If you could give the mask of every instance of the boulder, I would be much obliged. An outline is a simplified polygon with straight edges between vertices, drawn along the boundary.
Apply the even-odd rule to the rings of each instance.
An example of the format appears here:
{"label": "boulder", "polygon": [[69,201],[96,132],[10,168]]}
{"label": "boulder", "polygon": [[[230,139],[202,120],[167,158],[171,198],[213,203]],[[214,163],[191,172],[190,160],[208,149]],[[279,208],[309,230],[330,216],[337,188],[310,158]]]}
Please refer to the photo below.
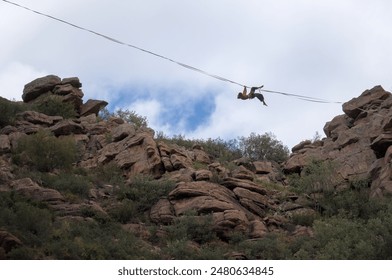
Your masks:
{"label": "boulder", "polygon": [[237,187],[233,191],[238,198],[241,204],[250,211],[256,214],[261,217],[264,215],[266,210],[272,208],[270,205],[269,199],[267,197],[256,192],[253,192],[247,189]]}
{"label": "boulder", "polygon": [[193,169],[193,160],[194,158],[191,152],[188,151],[184,148],[171,144],[167,144],[161,141],[158,144],[159,151],[162,158],[163,158],[163,162],[166,170],[170,172],[174,170],[179,170],[185,168]]}
{"label": "boulder", "polygon": [[98,115],[99,111],[109,104],[105,101],[99,100],[89,99],[86,103],[82,104],[80,108],[80,115],[82,116],[86,116],[92,114]]}
{"label": "boulder", "polygon": [[50,127],[50,131],[56,136],[65,135],[77,134],[81,134],[85,132],[84,127],[81,125],[71,120],[67,119],[68,120],[63,120],[59,122],[53,126]]}
{"label": "boulder", "polygon": [[1,129],[0,130],[0,134],[8,135],[12,133],[18,132],[18,129],[14,126],[8,125],[6,126]]}
{"label": "boulder", "polygon": [[152,137],[149,133],[144,132],[134,135],[130,135],[120,141],[108,144],[98,151],[97,160],[97,164],[105,164],[113,161],[121,168],[128,171],[127,176],[144,175],[151,175],[156,178],[161,177],[163,173],[163,166],[157,145]]}
{"label": "boulder", "polygon": [[59,116],[49,116],[45,114],[34,111],[25,111],[23,112],[18,114],[18,119],[19,119],[35,124],[47,126],[50,126],[62,120],[63,118]]}
{"label": "boulder", "polygon": [[136,132],[135,126],[133,124],[125,123],[123,124],[122,124],[112,130],[112,140],[115,142],[117,142],[129,136],[134,136]]}
{"label": "boulder", "polygon": [[230,173],[228,169],[220,164],[221,163],[215,162],[208,165],[209,170],[213,172],[213,174],[216,174],[219,179],[223,180],[229,177],[229,173]]}
{"label": "boulder", "polygon": [[165,156],[161,156],[161,158],[164,168],[167,172],[171,172],[175,169],[174,168],[172,164],[169,157]]}
{"label": "boulder", "polygon": [[362,93],[359,97],[351,99],[351,100],[343,104],[343,110],[346,115],[355,120],[360,114],[369,109],[373,105],[377,106],[381,104],[383,100],[387,99],[390,95],[390,93],[385,91],[381,86],[375,86],[375,87]]}
{"label": "boulder", "polygon": [[106,122],[104,121],[99,121],[101,122],[89,123],[83,123],[82,121],[81,125],[85,128],[86,132],[90,135],[105,135],[105,138],[108,138],[110,130],[109,129]]}
{"label": "boulder", "polygon": [[164,224],[166,225],[171,224],[175,217],[173,207],[169,200],[165,198],[161,198],[155,205],[154,204],[150,211],[150,219],[154,222],[158,224]]}
{"label": "boulder", "polygon": [[246,236],[249,232],[249,220],[246,214],[242,211],[235,209],[229,209],[221,212],[215,213],[212,214],[214,223],[214,229],[219,237],[223,239],[229,239],[232,235],[234,231],[241,232]]}
{"label": "boulder", "polygon": [[[62,84],[54,87],[53,92],[54,94],[62,96],[67,96],[65,95],[71,94],[80,95],[81,91],[77,88],[74,87],[70,84]],[[84,96],[82,95],[79,97],[81,98]]]}
{"label": "boulder", "polygon": [[266,161],[255,161],[257,162],[253,162],[253,163],[255,170],[255,174],[268,174],[274,172],[274,168],[272,162]]}
{"label": "boulder", "polygon": [[29,178],[23,178],[25,179],[20,179],[12,181],[10,185],[11,189],[17,193],[30,199],[36,202],[44,202],[50,205],[54,205],[66,202],[65,199],[57,190],[52,189],[44,188],[40,186]]}
{"label": "boulder", "polygon": [[82,83],[80,81],[78,77],[72,77],[68,78],[63,78],[61,82],[62,86],[63,85],[69,84],[76,88],[80,88],[82,87]]}
{"label": "boulder", "polygon": [[[177,170],[165,173],[163,177],[171,181],[178,182],[190,182],[194,181],[195,175],[195,171],[192,169],[184,169]],[[163,160],[165,158],[162,158],[162,162]]]}
{"label": "boulder", "polygon": [[198,181],[209,181],[211,180],[213,175],[211,171],[203,169],[195,171],[195,180]]}
{"label": "boulder", "polygon": [[185,155],[182,153],[176,153],[174,150],[174,153],[170,155],[170,162],[171,162],[174,169],[177,170],[184,168],[191,168],[193,164],[192,159],[186,155]]}
{"label": "boulder", "polygon": [[15,122],[15,126],[17,129],[19,133],[28,134],[32,134],[36,133],[40,130],[42,130],[42,126],[38,124],[33,124],[27,121],[23,121],[17,121]]}
{"label": "boulder", "polygon": [[303,149],[312,144],[312,141],[308,140],[303,140],[305,141],[302,141],[298,144],[296,145],[291,149],[293,153],[302,149]]}
{"label": "boulder", "polygon": [[64,84],[66,85],[57,85],[53,90],[53,94],[54,94],[61,97],[62,102],[69,103],[73,104],[76,111],[78,114],[83,103],[82,99],[84,95],[82,91],[80,89],[76,88],[69,84]]}
{"label": "boulder", "polygon": [[238,210],[243,212],[247,212],[244,208],[239,205],[233,192],[220,185],[204,181],[199,181],[197,182],[190,182],[188,183],[184,182],[178,183],[174,190],[169,193],[169,199],[173,206],[175,215],[178,216],[193,210],[200,213],[222,212],[226,210]]}
{"label": "boulder", "polygon": [[24,88],[22,98],[24,102],[29,102],[37,98],[38,97],[42,94],[52,90],[55,86],[61,84],[61,79],[57,76],[53,75],[50,75],[36,79],[29,83],[24,86]]}
{"label": "boulder", "polygon": [[238,179],[229,177],[223,180],[222,185],[232,190],[238,187],[242,188],[258,193],[262,195],[266,195],[270,193],[266,190],[266,189],[259,185],[250,181],[246,180]]}
{"label": "boulder", "polygon": [[263,221],[257,220],[255,220],[250,222],[250,230],[249,237],[252,239],[256,239],[265,237],[268,233],[269,232],[267,227]]}
{"label": "boulder", "polygon": [[352,119],[346,115],[340,115],[335,117],[330,121],[326,123],[323,129],[326,136],[333,139],[336,139],[339,132],[339,131],[344,130],[342,131],[349,129],[349,127],[353,125],[349,123],[351,119],[352,122]]}
{"label": "boulder", "polygon": [[249,170],[243,166],[241,165],[232,171],[232,176],[233,178],[246,180],[253,181],[254,177],[254,173]]}
{"label": "boulder", "polygon": [[210,157],[203,149],[200,145],[194,145],[193,147],[194,161],[205,164],[209,164],[211,163],[211,159]]}

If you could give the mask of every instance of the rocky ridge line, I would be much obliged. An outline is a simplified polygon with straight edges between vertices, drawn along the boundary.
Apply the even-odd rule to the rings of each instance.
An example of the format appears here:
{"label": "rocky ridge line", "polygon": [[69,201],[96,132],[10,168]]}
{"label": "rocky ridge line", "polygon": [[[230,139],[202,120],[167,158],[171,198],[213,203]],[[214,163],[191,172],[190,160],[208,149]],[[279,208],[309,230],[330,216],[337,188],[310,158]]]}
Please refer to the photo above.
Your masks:
{"label": "rocky ridge line", "polygon": [[[102,165],[115,164],[122,169],[125,178],[132,186],[132,178],[138,175],[151,175],[157,180],[172,180],[178,184],[166,197],[162,197],[152,208],[149,213],[150,221],[163,226],[169,224],[189,211],[195,211],[197,215],[212,214],[214,225],[214,229],[224,241],[235,231],[241,232],[250,238],[263,238],[267,233],[278,231],[294,236],[301,235],[312,235],[312,228],[298,225],[288,231],[287,226],[290,216],[301,214],[312,215],[315,211],[309,198],[285,191],[286,183],[282,171],[287,174],[301,172],[305,166],[313,160],[333,161],[337,167],[337,175],[344,181],[371,178],[372,195],[381,196],[392,192],[390,162],[392,157],[391,142],[392,114],[390,110],[392,103],[392,95],[379,86],[367,91],[343,105],[344,114],[336,117],[325,125],[324,130],[327,137],[316,142],[304,141],[293,148],[291,157],[281,167],[272,162],[262,161],[246,163],[240,160],[233,162],[234,168],[229,169],[209,156],[199,144],[190,149],[154,140],[154,130],[146,128],[138,128],[122,119],[113,117],[105,122],[96,117],[100,109],[108,104],[104,101],[94,100],[83,103],[82,97],[81,84],[78,78],[61,79],[56,76],[51,75],[33,81],[25,86],[22,98],[26,103],[37,102],[48,96],[55,95],[74,105],[78,115],[75,119],[69,119],[28,111],[21,113],[13,126],[7,126],[0,129],[0,191],[14,191],[34,201],[47,203],[49,208],[62,218],[84,219],[81,209],[90,208],[105,215],[108,209],[100,203],[110,198],[116,186],[96,186],[90,190],[90,198],[79,204],[71,203],[58,191],[40,186],[30,178],[16,179],[11,162],[11,151],[16,147],[18,139],[24,135],[35,133],[41,129],[50,130],[56,137],[69,136],[74,138],[81,152],[81,160],[75,164],[88,170]],[[5,239],[13,234],[1,231]],[[136,225],[123,225],[132,231]],[[5,243],[19,245],[19,241]],[[5,245],[8,251],[10,245]]]}

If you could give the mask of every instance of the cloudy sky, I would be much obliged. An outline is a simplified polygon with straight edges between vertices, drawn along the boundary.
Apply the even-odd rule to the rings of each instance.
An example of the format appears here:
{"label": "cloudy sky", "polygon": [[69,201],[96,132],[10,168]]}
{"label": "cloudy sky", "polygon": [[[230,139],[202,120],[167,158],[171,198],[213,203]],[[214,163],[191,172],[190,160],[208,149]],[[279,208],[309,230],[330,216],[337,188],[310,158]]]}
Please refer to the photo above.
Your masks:
{"label": "cloudy sky", "polygon": [[[173,59],[246,85],[264,85],[264,89],[293,93],[312,97],[345,102],[376,85],[381,85],[388,91],[392,91],[392,1],[386,0],[295,0],[200,0],[196,1],[174,0],[65,0],[13,0],[17,3]],[[306,139],[312,139],[317,131],[323,136],[323,125],[341,112],[341,104],[319,104],[271,93],[264,93],[268,107],[262,106],[258,100],[240,101],[236,97],[242,87],[206,76],[140,51],[123,46],[0,1],[0,95],[6,98],[20,100],[24,84],[43,75],[55,74],[63,78],[77,76],[82,82],[85,99],[102,99],[109,102],[108,110],[120,108],[132,110],[148,118],[149,126],[168,135],[180,134],[190,138],[213,138],[232,139],[252,133],[260,134],[271,132],[289,148]]]}

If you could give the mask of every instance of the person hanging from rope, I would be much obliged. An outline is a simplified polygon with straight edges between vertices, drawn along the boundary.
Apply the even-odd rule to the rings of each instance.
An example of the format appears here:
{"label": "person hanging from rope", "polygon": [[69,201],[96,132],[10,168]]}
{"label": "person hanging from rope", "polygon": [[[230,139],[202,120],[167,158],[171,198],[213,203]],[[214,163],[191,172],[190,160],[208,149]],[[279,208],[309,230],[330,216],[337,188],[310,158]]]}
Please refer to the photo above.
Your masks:
{"label": "person hanging from rope", "polygon": [[260,93],[256,93],[254,92],[258,89],[260,89],[264,86],[256,87],[252,87],[248,95],[247,92],[247,88],[245,85],[242,93],[240,92],[238,93],[237,98],[243,100],[252,99],[256,97],[257,98],[266,106],[269,106],[265,103],[264,99],[264,96]]}

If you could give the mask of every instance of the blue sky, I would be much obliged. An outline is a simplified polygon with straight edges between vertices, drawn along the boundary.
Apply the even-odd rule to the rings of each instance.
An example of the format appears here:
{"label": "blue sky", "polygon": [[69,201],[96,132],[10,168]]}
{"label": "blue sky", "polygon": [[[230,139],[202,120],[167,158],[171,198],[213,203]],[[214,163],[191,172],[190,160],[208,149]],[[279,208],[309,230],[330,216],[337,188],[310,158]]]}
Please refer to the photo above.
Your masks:
{"label": "blue sky", "polygon": [[[114,89],[115,96],[107,108],[112,112],[121,109],[126,109],[134,111],[140,115],[144,112],[143,116],[147,117],[148,121],[155,121],[151,125],[157,128],[163,127],[160,131],[165,133],[164,128],[176,127],[180,128],[178,134],[182,134],[186,131],[193,131],[209,122],[210,115],[215,111],[215,101],[213,97],[213,92],[207,92],[201,91],[195,96],[188,97],[184,102],[182,97],[177,103],[176,96],[181,95],[188,96],[186,89],[181,89],[177,87],[172,89],[166,88],[157,88],[151,89],[143,87],[135,88],[130,85],[121,89]],[[143,108],[149,106],[153,109],[150,112]],[[129,104],[124,107],[124,99]],[[159,107],[161,109],[154,109],[155,107]]]}
{"label": "blue sky", "polygon": [[[47,0],[14,0],[18,3],[204,70],[251,86],[264,84],[264,88],[337,101],[347,101],[376,85],[381,85],[387,90],[392,91],[391,71],[392,65],[392,16],[392,2],[387,0],[366,1],[362,0],[296,0],[214,0],[187,1],[179,0],[110,0],[57,1]],[[240,101],[236,97],[242,87],[220,81],[139,51],[125,47],[15,7],[0,1],[0,31],[2,38],[0,49],[0,96],[20,100],[24,84],[42,75],[55,74],[61,77],[77,76],[82,80],[85,98],[108,100],[110,109],[120,108],[132,110],[148,118],[151,127],[168,135],[181,134],[191,138],[215,138],[230,139],[255,133],[273,132],[277,138],[290,147],[305,139],[311,139],[317,131],[322,135],[325,123],[342,112],[340,104],[319,104],[268,93],[264,94],[268,107],[263,106],[256,100]]]}

